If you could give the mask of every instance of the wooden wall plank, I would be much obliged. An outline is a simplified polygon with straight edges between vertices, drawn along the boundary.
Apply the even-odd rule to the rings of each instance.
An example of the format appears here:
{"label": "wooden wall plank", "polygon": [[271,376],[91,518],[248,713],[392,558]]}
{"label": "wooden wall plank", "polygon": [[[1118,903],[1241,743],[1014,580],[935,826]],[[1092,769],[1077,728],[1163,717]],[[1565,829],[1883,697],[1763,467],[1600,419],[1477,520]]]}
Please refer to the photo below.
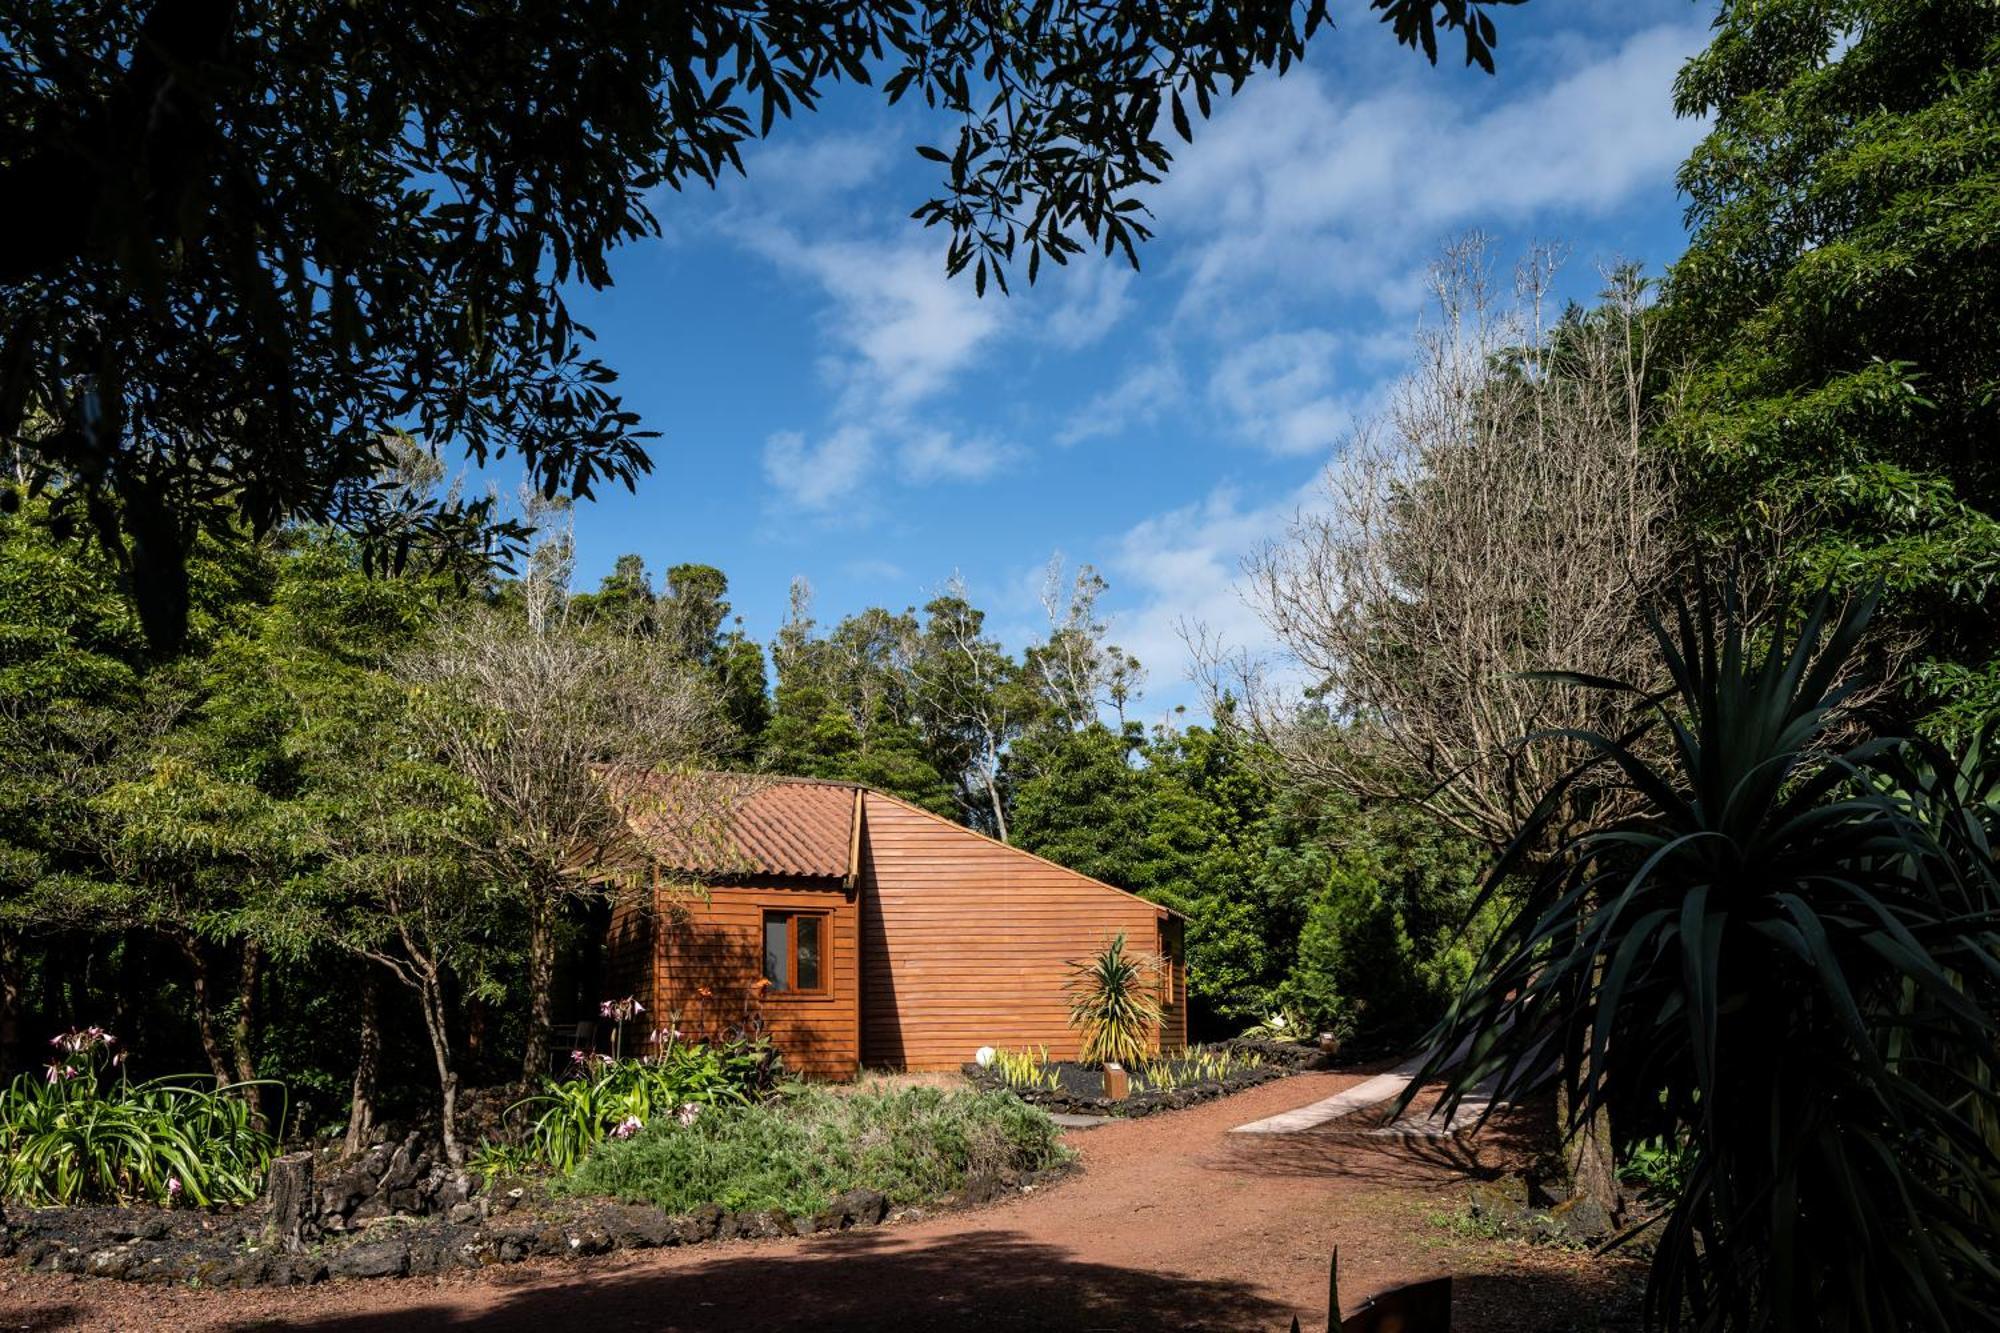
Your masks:
{"label": "wooden wall plank", "polygon": [[[865,794],[861,906],[861,1053],[864,1065],[919,1070],[957,1068],[980,1046],[1047,1046],[1058,1058],[1075,1058],[1079,1037],[1067,1023],[1069,962],[1091,955],[1121,931],[1132,949],[1147,953],[1178,946],[1178,923],[1158,907],[871,791]],[[1185,1046],[1185,993],[1178,984],[1164,1014],[1161,1042],[1169,1050]]]}

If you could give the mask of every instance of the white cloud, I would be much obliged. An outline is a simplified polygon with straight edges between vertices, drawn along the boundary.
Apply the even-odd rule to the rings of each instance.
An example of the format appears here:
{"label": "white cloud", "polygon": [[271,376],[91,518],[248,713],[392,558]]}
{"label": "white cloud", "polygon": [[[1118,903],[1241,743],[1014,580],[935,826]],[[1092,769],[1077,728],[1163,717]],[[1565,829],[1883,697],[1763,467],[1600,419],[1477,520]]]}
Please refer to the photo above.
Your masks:
{"label": "white cloud", "polygon": [[1224,356],[1210,376],[1209,397],[1233,418],[1237,431],[1252,443],[1282,456],[1314,453],[1329,449],[1354,424],[1350,405],[1336,393],[1333,360],[1342,340],[1323,329],[1307,329],[1270,334],[1233,350]]}
{"label": "white cloud", "polygon": [[1055,437],[1057,445],[1070,446],[1091,438],[1119,436],[1136,427],[1153,425],[1168,410],[1185,400],[1185,389],[1178,366],[1163,354],[1160,360],[1150,360],[1128,372],[1117,384],[1092,398],[1059,429]]}
{"label": "white cloud", "polygon": [[1056,303],[1044,326],[1045,337],[1060,349],[1077,350],[1098,342],[1126,315],[1132,304],[1133,269],[1121,262],[1088,253],[1052,273],[1048,265],[1041,270],[1040,286],[1053,289]]}
{"label": "white cloud", "polygon": [[728,177],[727,189],[748,197],[757,209],[766,213],[774,209],[794,213],[811,211],[876,180],[890,166],[898,145],[897,137],[889,133],[832,132],[801,140],[766,141],[745,155],[745,172],[742,178]]}
{"label": "white cloud", "polygon": [[1674,118],[1669,87],[1681,64],[1706,39],[1705,25],[1692,21],[1650,26],[1613,47],[1578,52],[1567,73],[1532,94],[1472,110],[1438,81],[1408,76],[1381,90],[1347,98],[1312,70],[1252,82],[1181,155],[1155,200],[1164,232],[1189,238],[1187,311],[1226,309],[1231,295],[1248,288],[1270,294],[1365,294],[1398,306],[1413,257],[1432,248],[1443,233],[1473,224],[1598,215],[1667,180],[1702,130],[1699,124]]}
{"label": "white cloud", "polygon": [[864,557],[846,561],[841,568],[851,578],[862,581],[881,583],[906,581],[906,571],[900,565],[885,559]]}
{"label": "white cloud", "polygon": [[989,477],[1017,456],[1017,451],[1011,446],[983,437],[959,439],[947,432],[932,430],[920,432],[903,442],[898,456],[908,477],[919,483],[935,481],[977,481]]}
{"label": "white cloud", "polygon": [[1113,639],[1138,658],[1148,671],[1147,706],[1155,711],[1197,702],[1189,677],[1190,662],[1182,627],[1196,624],[1225,643],[1263,657],[1276,647],[1248,598],[1242,570],[1244,559],[1284,534],[1292,518],[1310,498],[1305,489],[1262,504],[1246,504],[1235,488],[1217,487],[1200,502],[1152,516],[1132,526],[1117,541],[1107,562],[1114,594],[1131,609],[1118,611],[1112,623]]}
{"label": "white cloud", "polygon": [[875,441],[867,431],[852,426],[837,429],[816,444],[809,443],[804,435],[792,430],[770,435],[765,444],[761,461],[766,478],[791,507],[824,514],[852,498],[867,479],[877,455]]}
{"label": "white cloud", "polygon": [[969,284],[948,281],[935,249],[919,242],[878,240],[808,240],[788,229],[762,226],[749,232],[750,243],[760,254],[816,281],[832,304],[822,325],[845,352],[834,364],[843,389],[838,410],[850,417],[899,415],[943,390],[975,360],[978,349],[1001,329],[1004,311],[998,302],[977,298]]}

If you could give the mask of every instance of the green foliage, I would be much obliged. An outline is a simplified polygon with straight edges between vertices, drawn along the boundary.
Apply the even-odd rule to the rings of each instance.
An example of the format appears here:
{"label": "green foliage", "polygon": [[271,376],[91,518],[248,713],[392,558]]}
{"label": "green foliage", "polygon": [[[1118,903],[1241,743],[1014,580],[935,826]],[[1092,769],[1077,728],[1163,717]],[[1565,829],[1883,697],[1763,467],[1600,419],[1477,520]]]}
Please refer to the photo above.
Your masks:
{"label": "green foliage", "polygon": [[1687,1189],[1689,1149],[1685,1140],[1658,1136],[1629,1145],[1619,1169],[1619,1176],[1622,1181],[1637,1188],[1644,1199],[1655,1205],[1669,1206]]}
{"label": "green foliage", "polygon": [[1468,840],[1437,830],[1419,811],[1354,814],[1342,831],[1343,844],[1327,853],[1325,882],[1311,900],[1297,946],[1296,964],[1278,990],[1312,1032],[1325,1030],[1370,1043],[1397,1045],[1413,1039],[1434,1022],[1472,974],[1478,948],[1497,923],[1498,903],[1474,916],[1485,858]]}
{"label": "green foliage", "polygon": [[241,1087],[201,1087],[183,1077],[129,1083],[111,1053],[116,1039],[96,1028],[61,1035],[58,1059],[40,1075],[22,1073],[0,1095],[0,1153],[4,1153],[0,1194],[38,1206],[144,1201],[161,1205],[245,1202],[258,1194],[276,1144],[255,1126]]}
{"label": "green foliage", "polygon": [[1065,985],[1070,997],[1069,1024],[1083,1033],[1079,1057],[1086,1063],[1118,1063],[1136,1069],[1157,1045],[1161,1015],[1157,962],[1147,957],[1127,955],[1125,936],[1121,931],[1092,960],[1070,962],[1071,978]]}
{"label": "green foliage", "polygon": [[1060,1072],[1051,1066],[1048,1049],[1044,1046],[1020,1050],[996,1049],[992,1063],[1009,1089],[1019,1091],[1034,1089],[1057,1091],[1061,1085]]}
{"label": "green foliage", "polygon": [[1324,851],[1297,821],[1257,755],[1231,731],[1196,727],[1144,736],[1134,724],[1117,731],[1095,722],[1073,731],[1045,727],[1021,739],[1008,759],[1013,835],[1019,846],[1187,914],[1188,992],[1204,1012],[1237,1019],[1270,1007],[1290,967],[1306,902],[1324,875]]}
{"label": "green foliage", "polygon": [[[1449,1073],[1451,1101],[1490,1077],[1500,1100],[1525,1091],[1548,1051],[1558,1052],[1576,1127],[1602,1108],[1646,1108],[1644,1133],[1685,1144],[1653,1266],[1651,1309],[1670,1326],[1879,1330],[2000,1328],[1994,1255],[2000,1244],[2000,1090],[1990,1057],[2000,1024],[2000,880],[1991,849],[2000,828],[2000,760],[1989,737],[1962,755],[1870,729],[1847,705],[1872,605],[1864,600],[1834,617],[1823,600],[1805,618],[1751,633],[1734,603],[1705,597],[1656,631],[1673,690],[1651,705],[1665,750],[1652,760],[1630,738],[1584,737],[1595,756],[1550,792],[1488,881],[1524,873],[1523,899],[1436,1036],[1430,1078],[1467,1037],[1472,1057]],[[1613,769],[1638,803],[1629,815],[1533,854],[1568,785],[1596,779]]]}
{"label": "green foliage", "polygon": [[544,1092],[517,1104],[509,1113],[537,1112],[529,1130],[526,1151],[530,1159],[564,1174],[574,1170],[597,1146],[610,1138],[627,1138],[647,1125],[679,1115],[690,1119],[703,1108],[746,1104],[770,1092],[779,1071],[778,1055],[765,1040],[737,1040],[716,1044],[674,1044],[657,1056],[620,1060],[578,1054],[567,1077],[547,1081]]}
{"label": "green foliage", "polygon": [[1798,587],[1882,585],[1891,631],[1920,641],[1924,661],[1910,679],[1934,734],[1966,736],[2000,711],[2000,626],[1993,594],[2000,581],[2000,478],[1989,458],[2000,415],[2000,113],[2000,10],[1982,0],[1732,0],[1722,6],[1713,43],[1679,75],[1678,109],[1712,116],[1712,128],[1680,172],[1695,233],[1672,274],[1667,312],[1691,367],[1667,432],[1692,518],[1717,541],[1747,538]]}
{"label": "green foliage", "polygon": [[781,1208],[797,1216],[818,1212],[837,1194],[856,1188],[874,1188],[895,1204],[915,1204],[958,1189],[970,1178],[1006,1170],[1041,1170],[1068,1158],[1051,1118],[1007,1093],[979,1093],[918,1087],[896,1089],[808,1090],[788,1100],[703,1111],[685,1125],[676,1120],[655,1124],[629,1140],[602,1145],[563,1186],[568,1192],[648,1202],[677,1213],[711,1202],[736,1211]]}
{"label": "green foliage", "polygon": [[1261,1067],[1264,1062],[1260,1057],[1224,1047],[1196,1045],[1171,1056],[1155,1057],[1145,1062],[1132,1077],[1132,1091],[1169,1091],[1186,1086],[1219,1082],[1246,1070]]}

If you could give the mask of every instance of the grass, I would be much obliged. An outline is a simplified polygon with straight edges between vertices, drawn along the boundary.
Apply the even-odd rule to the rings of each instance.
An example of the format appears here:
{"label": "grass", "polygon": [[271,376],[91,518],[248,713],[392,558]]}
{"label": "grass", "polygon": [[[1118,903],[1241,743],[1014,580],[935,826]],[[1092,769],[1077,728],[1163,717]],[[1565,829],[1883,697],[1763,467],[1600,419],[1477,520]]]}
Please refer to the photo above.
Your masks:
{"label": "grass", "polygon": [[956,1190],[972,1178],[1006,1169],[1037,1170],[1068,1160],[1056,1124],[1045,1114],[1006,1092],[986,1093],[915,1087],[836,1094],[813,1088],[784,1101],[707,1109],[687,1125],[669,1121],[597,1149],[561,1186],[567,1193],[608,1196],[683,1212],[710,1202],[738,1212],[780,1208],[794,1216],[821,1211],[834,1196],[854,1188],[874,1189],[898,1206],[919,1203]]}

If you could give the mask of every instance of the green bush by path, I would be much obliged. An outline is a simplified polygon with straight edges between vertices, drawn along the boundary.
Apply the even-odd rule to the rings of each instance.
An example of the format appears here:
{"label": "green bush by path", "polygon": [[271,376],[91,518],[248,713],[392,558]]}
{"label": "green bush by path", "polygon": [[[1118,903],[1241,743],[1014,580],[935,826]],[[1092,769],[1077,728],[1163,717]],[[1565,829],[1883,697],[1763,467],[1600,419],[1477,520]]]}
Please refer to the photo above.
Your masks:
{"label": "green bush by path", "polygon": [[911,1204],[953,1191],[974,1177],[1008,1168],[1034,1171],[1068,1159],[1049,1116],[1009,1094],[910,1088],[839,1093],[813,1088],[780,1102],[704,1109],[685,1125],[674,1119],[653,1125],[629,1140],[606,1142],[563,1185],[570,1193],[611,1196],[682,1212],[711,1202],[738,1212],[780,1208],[796,1216],[818,1212],[836,1195],[856,1187],[877,1190],[895,1204]]}

